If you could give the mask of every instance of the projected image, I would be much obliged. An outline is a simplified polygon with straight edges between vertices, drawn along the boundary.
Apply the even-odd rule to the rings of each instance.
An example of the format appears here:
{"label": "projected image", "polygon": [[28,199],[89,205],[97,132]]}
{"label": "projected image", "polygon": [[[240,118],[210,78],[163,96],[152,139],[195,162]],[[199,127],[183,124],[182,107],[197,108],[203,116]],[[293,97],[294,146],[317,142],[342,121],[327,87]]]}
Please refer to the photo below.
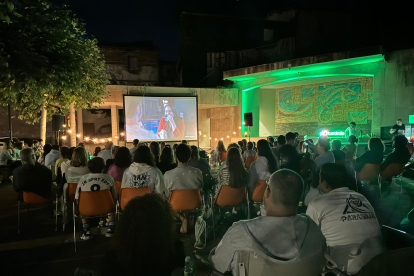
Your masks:
{"label": "projected image", "polygon": [[169,141],[178,140],[197,140],[197,105],[195,97],[173,97],[175,98],[155,97],[151,98],[134,96],[125,96],[124,103],[126,131],[126,141],[132,141],[133,139],[146,140],[165,140]]}

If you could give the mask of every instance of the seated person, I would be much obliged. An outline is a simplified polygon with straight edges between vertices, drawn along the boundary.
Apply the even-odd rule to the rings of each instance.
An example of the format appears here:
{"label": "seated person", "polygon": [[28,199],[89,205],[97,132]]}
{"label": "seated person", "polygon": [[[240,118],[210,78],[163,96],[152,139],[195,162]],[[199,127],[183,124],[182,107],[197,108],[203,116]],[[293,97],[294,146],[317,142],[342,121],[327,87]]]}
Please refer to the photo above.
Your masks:
{"label": "seated person", "polygon": [[346,158],[346,153],[343,151],[341,149],[342,144],[340,140],[335,140],[333,141],[332,142],[332,152],[334,156],[335,160],[335,163],[343,164],[344,166]]}
{"label": "seated person", "polygon": [[45,159],[46,155],[47,155],[51,152],[52,148],[52,145],[50,144],[45,144],[43,148],[43,152],[41,152],[41,156],[38,158],[37,162],[41,164],[41,165],[45,165]]}
{"label": "seated person", "polygon": [[16,192],[31,192],[45,198],[49,198],[54,195],[55,187],[52,182],[52,174],[51,170],[44,166],[36,162],[36,157],[34,151],[30,148],[26,148],[21,151],[20,154],[23,165],[17,168],[13,172],[13,186]]}
{"label": "seated person", "polygon": [[[59,151],[59,145],[53,145],[51,146],[51,150],[45,157],[45,166],[50,166],[54,167],[56,162],[56,161],[60,159],[61,155]],[[45,146],[46,148],[46,145]]]}
{"label": "seated person", "polygon": [[387,156],[383,162],[380,167],[381,171],[385,170],[390,164],[395,163],[396,163],[404,165],[408,162],[411,156],[411,155],[407,147],[407,145],[408,141],[406,137],[402,135],[395,135],[393,139],[393,151],[388,155]]}
{"label": "seated person", "polygon": [[[95,158],[88,161],[88,168],[90,171],[90,173],[83,176],[80,179],[76,189],[75,200],[79,200],[80,193],[85,192],[90,192],[106,190],[110,190],[115,202],[116,197],[114,185],[114,181],[112,177],[106,174],[102,173],[105,164],[103,158]],[[83,228],[83,232],[81,238],[83,240],[87,240],[91,238],[91,231],[88,222],[88,218],[82,218]],[[109,220],[107,232],[105,236],[110,238],[114,234],[115,226],[115,219],[114,215],[110,215]]]}
{"label": "seated person", "polygon": [[65,174],[65,178],[67,183],[78,183],[81,177],[90,172],[87,166],[88,159],[87,154],[85,148],[79,147],[74,150],[70,161],[70,165],[66,167]]}
{"label": "seated person", "polygon": [[319,169],[323,164],[328,163],[333,163],[335,162],[335,158],[333,154],[330,150],[330,143],[328,138],[324,137],[319,137],[318,142],[316,147],[310,140],[307,140],[308,146],[308,147],[312,149],[313,152],[317,152],[319,154],[315,159],[316,169]]}
{"label": "seated person", "polygon": [[288,144],[283,146],[279,149],[278,158],[278,166],[280,169],[284,168],[292,170],[299,173],[299,155],[297,150],[291,145]]}
{"label": "seated person", "polygon": [[69,148],[67,147],[61,147],[60,152],[61,157],[57,160],[56,159],[55,168],[55,174],[57,177],[58,173],[58,170],[61,166],[62,163],[68,160],[68,154]]}
{"label": "seated person", "polygon": [[6,141],[6,143],[4,147],[0,153],[0,165],[6,166],[7,165],[13,163],[13,162],[15,159],[15,155],[13,150],[13,146],[11,141]]}
{"label": "seated person", "polygon": [[243,156],[243,161],[246,162],[247,158],[250,157],[254,157],[256,156],[256,152],[253,149],[253,144],[252,142],[248,142],[247,145],[247,149],[248,150],[244,151]]}
{"label": "seated person", "polygon": [[214,198],[217,198],[221,188],[223,185],[227,185],[233,188],[240,188],[248,185],[249,179],[249,175],[244,166],[241,160],[239,151],[235,148],[229,148],[226,163],[224,167],[219,170],[217,178],[218,183],[215,188],[215,194]]}
{"label": "seated person", "polygon": [[108,141],[105,145],[105,149],[99,152],[97,156],[102,158],[106,161],[105,162],[109,159],[112,159],[112,148],[114,147],[114,143],[110,141]]}
{"label": "seated person", "polygon": [[268,256],[281,265],[285,262],[293,262],[308,258],[311,255],[318,254],[322,260],[326,249],[326,242],[318,226],[307,215],[298,215],[297,210],[300,198],[303,191],[303,182],[300,176],[296,173],[287,169],[283,169],[276,172],[271,176],[266,190],[264,194],[264,199],[267,216],[262,216],[255,219],[240,221],[233,224],[226,233],[217,247],[212,250],[209,258],[211,263],[214,268],[222,273],[229,271],[233,271],[233,275],[237,275],[236,271],[238,264],[237,251],[256,251],[260,250],[262,254]]}
{"label": "seated person", "polygon": [[122,213],[122,218],[117,225],[117,230],[114,236],[113,248],[106,253],[101,263],[101,275],[106,276],[121,275],[170,276],[175,269],[184,267],[185,254],[183,242],[176,236],[174,218],[169,203],[161,196],[157,194],[147,194],[143,196],[137,197],[129,201]]}
{"label": "seated person", "polygon": [[[65,175],[67,167],[69,167],[71,162],[72,156],[75,149],[75,147],[70,147],[72,148],[69,148],[67,155],[67,160],[62,162],[61,164],[61,168],[62,178]],[[66,183],[66,180],[65,181]]]}
{"label": "seated person", "polygon": [[380,164],[383,160],[384,145],[381,139],[379,138],[370,138],[368,142],[368,151],[367,151],[355,160],[355,169],[357,172],[361,171],[365,164]]}
{"label": "seated person", "polygon": [[194,146],[191,146],[191,159],[187,162],[190,167],[198,168],[202,172],[204,185],[203,186],[203,190],[206,191],[211,189],[213,184],[214,184],[214,180],[211,175],[210,172],[210,165],[204,160],[200,158],[199,151],[198,147]]}
{"label": "seated person", "polygon": [[131,164],[131,154],[128,148],[124,147],[120,147],[117,151],[117,152],[114,158],[114,164],[110,165],[107,174],[111,176],[114,180],[115,181],[122,181],[123,176],[125,171]]}
{"label": "seated person", "polygon": [[122,180],[121,189],[126,188],[133,188],[150,187],[151,192],[155,192],[162,193],[163,176],[161,172],[155,165],[154,156],[148,146],[139,146],[133,155],[133,162],[124,172]]}
{"label": "seated person", "polygon": [[23,143],[21,142],[17,142],[15,145],[14,151],[15,155],[16,160],[17,159],[20,159],[20,152],[23,148]]}
{"label": "seated person", "polygon": [[111,158],[107,159],[105,163],[105,167],[104,168],[103,173],[107,173],[109,169],[109,167],[115,163],[115,157],[120,147],[118,146],[113,146],[111,150]]}
{"label": "seated person", "polygon": [[160,162],[158,165],[159,170],[163,173],[161,174],[165,174],[165,172],[173,169],[177,167],[176,159],[174,153],[173,149],[168,146],[166,146],[162,151],[160,157]]}
{"label": "seated person", "polygon": [[[169,198],[173,190],[179,190],[196,189],[201,190],[203,187],[203,178],[202,173],[199,169],[189,166],[188,162],[191,156],[191,150],[189,146],[184,144],[177,145],[176,153],[177,163],[178,163],[177,168],[166,172],[164,176],[164,189],[165,195]],[[182,222],[180,233],[187,233],[187,219],[179,215],[179,217]]]}
{"label": "seated person", "polygon": [[[228,147],[227,151],[231,148],[235,148],[239,150],[240,155],[239,155],[241,160],[244,166],[243,158],[241,152],[242,154],[242,149],[240,147],[238,143],[232,143],[228,145]],[[226,161],[223,161],[220,165],[220,169],[224,167],[226,165]],[[227,155],[227,152],[226,153]]]}
{"label": "seated person", "polygon": [[318,197],[311,201],[306,212],[320,228],[326,240],[332,258],[338,265],[347,267],[348,259],[338,259],[333,253],[336,246],[353,245],[358,247],[366,241],[373,239],[375,240],[370,249],[360,255],[362,259],[357,260],[359,267],[348,268],[348,273],[355,273],[373,257],[378,254],[382,253],[382,240],[380,227],[373,208],[366,198],[362,195],[353,191],[348,188],[348,174],[346,168],[338,164],[332,164],[328,163],[321,166],[320,175],[319,189],[324,195]]}

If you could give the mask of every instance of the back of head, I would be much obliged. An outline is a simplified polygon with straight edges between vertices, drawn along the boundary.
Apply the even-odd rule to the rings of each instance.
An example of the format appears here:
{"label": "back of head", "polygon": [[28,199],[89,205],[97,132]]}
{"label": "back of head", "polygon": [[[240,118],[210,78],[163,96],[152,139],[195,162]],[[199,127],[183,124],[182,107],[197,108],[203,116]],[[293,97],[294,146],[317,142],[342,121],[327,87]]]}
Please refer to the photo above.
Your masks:
{"label": "back of head", "polygon": [[329,151],[331,146],[330,147],[330,142],[329,138],[321,137],[318,140],[318,146],[319,146],[324,149],[325,152],[328,152]]}
{"label": "back of head", "polygon": [[241,151],[241,146],[240,148],[239,144],[235,143],[232,143],[228,145],[228,150],[231,148],[236,148],[240,153]]}
{"label": "back of head", "polygon": [[74,167],[82,167],[87,165],[88,159],[86,149],[82,147],[78,147],[74,149],[71,160],[70,165]]}
{"label": "back of head", "polygon": [[113,146],[111,150],[112,159],[113,158],[115,157],[117,152],[120,147],[118,146]]}
{"label": "back of head", "polygon": [[268,167],[269,173],[272,173],[276,171],[277,167],[276,160],[267,141],[263,139],[262,139],[257,142],[257,152],[259,156],[262,156],[266,158],[268,163]]}
{"label": "back of head", "polygon": [[[160,195],[152,193],[137,197],[128,202],[123,212],[115,233],[114,240],[114,247],[118,254],[120,264],[124,268],[128,275],[157,275],[166,270],[174,253],[175,234],[174,233],[174,220],[170,205]],[[144,248],[146,250],[139,250]]]}
{"label": "back of head", "polygon": [[32,140],[28,140],[24,142],[26,143],[28,147],[32,148],[33,146],[33,141]]}
{"label": "back of head", "polygon": [[85,143],[84,142],[80,142],[78,145],[78,147],[82,147],[85,148]]}
{"label": "back of head", "polygon": [[110,141],[108,141],[105,145],[105,150],[110,150],[114,147],[114,143]]}
{"label": "back of head", "polygon": [[356,123],[355,122],[351,122],[350,125],[354,127],[356,126]]}
{"label": "back of head", "polygon": [[182,140],[181,142],[182,144],[186,144],[187,145],[188,144],[187,140]]}
{"label": "back of head", "polygon": [[154,156],[151,151],[149,147],[143,145],[138,147],[133,156],[133,161],[136,163],[144,163],[150,166],[155,166],[155,161]]}
{"label": "back of head", "polygon": [[94,152],[94,156],[97,156],[100,151],[102,150],[101,147],[96,147]]}
{"label": "back of head", "polygon": [[21,142],[17,142],[15,145],[15,146],[18,150],[22,150],[23,148],[23,143]]}
{"label": "back of head", "polygon": [[60,150],[60,146],[58,145],[52,145],[52,149],[55,150],[59,151]]}
{"label": "back of head", "polygon": [[246,139],[242,139],[242,141],[245,147],[247,144],[247,140]]}
{"label": "back of head", "polygon": [[357,137],[354,135],[350,135],[348,139],[351,143],[357,143],[358,141]]}
{"label": "back of head", "polygon": [[69,148],[67,147],[61,147],[60,151],[62,159],[63,158],[67,158],[69,150]]}
{"label": "back of head", "polygon": [[333,140],[332,143],[332,149],[335,150],[340,150],[342,145],[342,142],[339,140]]}
{"label": "back of head", "polygon": [[268,142],[271,143],[272,146],[274,142],[274,138],[271,136],[268,137]]}
{"label": "back of head", "polygon": [[244,182],[243,180],[246,176],[247,172],[245,169],[241,159],[239,150],[236,148],[229,148],[227,154],[226,164],[228,168],[230,175],[230,180],[229,178],[230,185],[231,187],[236,188],[242,187]]}
{"label": "back of head", "polygon": [[115,159],[115,165],[118,167],[123,168],[127,168],[130,166],[131,162],[131,154],[128,148],[124,147],[120,147],[117,152],[114,159]]}
{"label": "back of head", "polygon": [[303,181],[300,175],[292,170],[286,169],[281,169],[271,175],[268,183],[271,194],[271,200],[274,205],[281,205],[287,208],[297,208],[303,191]]}
{"label": "back of head", "polygon": [[165,147],[162,151],[160,158],[160,163],[167,164],[171,164],[175,163],[174,151],[169,147]]}
{"label": "back of head", "polygon": [[133,141],[133,145],[136,146],[138,145],[139,141],[139,139],[134,139]]}
{"label": "back of head", "polygon": [[286,144],[286,137],[284,135],[280,135],[279,137],[278,135],[277,141],[279,145],[283,145]]}
{"label": "back of head", "polygon": [[396,137],[395,135],[393,139],[394,141],[394,146],[397,150],[398,149],[406,148],[408,141],[406,137],[402,135],[396,135]]}
{"label": "back of head", "polygon": [[279,150],[279,167],[281,168],[285,168],[296,171],[298,168],[298,153],[296,149],[291,145],[285,144]]}
{"label": "back of head", "polygon": [[194,159],[198,159],[199,155],[199,151],[198,147],[194,146],[191,146],[191,158]]}
{"label": "back of head", "polygon": [[252,150],[253,148],[253,143],[252,142],[248,142],[247,144],[247,148],[248,150]]}
{"label": "back of head", "polygon": [[52,149],[52,145],[50,144],[45,144],[43,148],[43,157],[45,157]]}
{"label": "back of head", "polygon": [[289,143],[290,143],[295,140],[296,136],[295,133],[291,132],[288,132],[286,135],[286,142]]}
{"label": "back of head", "polygon": [[243,148],[244,146],[244,145],[243,141],[239,141],[237,142],[240,148]]}
{"label": "back of head", "polygon": [[383,143],[381,139],[376,137],[372,138],[370,138],[368,142],[368,147],[370,151],[372,151],[377,152],[382,154],[385,148]]}
{"label": "back of head", "polygon": [[70,147],[72,148],[69,148],[67,156],[67,157],[70,161],[72,159],[73,153],[75,149],[75,147]]}
{"label": "back of head", "polygon": [[35,160],[33,156],[34,153],[32,148],[25,148],[27,149],[23,149],[20,153],[20,156],[21,160],[27,164],[35,165]]}
{"label": "back of head", "polygon": [[218,141],[218,145],[217,147],[219,152],[223,152],[227,150],[226,149],[224,145],[224,142],[221,140]]}
{"label": "back of head", "polygon": [[105,162],[103,158],[97,157],[98,158],[94,158],[88,161],[87,166],[91,173],[102,173],[103,170],[105,165]]}
{"label": "back of head", "polygon": [[176,150],[176,156],[177,160],[181,162],[182,163],[187,163],[191,156],[191,151],[190,147],[184,144],[179,144]]}
{"label": "back of head", "polygon": [[348,187],[348,174],[345,166],[339,164],[331,163],[327,163],[323,165],[322,166],[320,170],[320,182],[326,181],[330,188],[335,189],[344,187]]}
{"label": "back of head", "polygon": [[158,157],[160,154],[160,145],[156,142],[154,141],[150,143],[150,147],[151,151],[155,157]]}

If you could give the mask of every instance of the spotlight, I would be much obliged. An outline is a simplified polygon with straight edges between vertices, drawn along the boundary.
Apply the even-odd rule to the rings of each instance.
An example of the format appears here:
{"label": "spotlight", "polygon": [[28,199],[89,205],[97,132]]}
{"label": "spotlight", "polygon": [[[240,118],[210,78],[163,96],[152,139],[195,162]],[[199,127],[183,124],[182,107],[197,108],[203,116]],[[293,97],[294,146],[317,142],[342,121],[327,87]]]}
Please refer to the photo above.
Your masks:
{"label": "spotlight", "polygon": [[201,131],[199,131],[200,136],[201,135]]}
{"label": "spotlight", "polygon": [[246,122],[242,122],[243,126],[245,123]]}

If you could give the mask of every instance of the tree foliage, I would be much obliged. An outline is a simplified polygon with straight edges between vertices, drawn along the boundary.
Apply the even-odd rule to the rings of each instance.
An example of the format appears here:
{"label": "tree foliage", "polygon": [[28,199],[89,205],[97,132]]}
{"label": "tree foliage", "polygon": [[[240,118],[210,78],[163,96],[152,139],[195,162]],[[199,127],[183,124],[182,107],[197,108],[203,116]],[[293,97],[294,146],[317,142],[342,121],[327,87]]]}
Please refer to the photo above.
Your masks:
{"label": "tree foliage", "polygon": [[101,103],[106,95],[105,88],[108,79],[104,67],[105,63],[97,45],[97,40],[87,38],[84,24],[75,16],[67,6],[55,6],[44,0],[33,1],[27,0],[21,0],[19,8],[5,13],[10,19],[10,23],[0,22],[0,104],[6,105],[10,104],[19,114],[19,118],[31,123],[39,122],[40,116],[40,108],[45,101],[49,117],[59,108],[67,114],[70,104],[74,103],[76,109],[81,108],[91,108],[92,103]]}

